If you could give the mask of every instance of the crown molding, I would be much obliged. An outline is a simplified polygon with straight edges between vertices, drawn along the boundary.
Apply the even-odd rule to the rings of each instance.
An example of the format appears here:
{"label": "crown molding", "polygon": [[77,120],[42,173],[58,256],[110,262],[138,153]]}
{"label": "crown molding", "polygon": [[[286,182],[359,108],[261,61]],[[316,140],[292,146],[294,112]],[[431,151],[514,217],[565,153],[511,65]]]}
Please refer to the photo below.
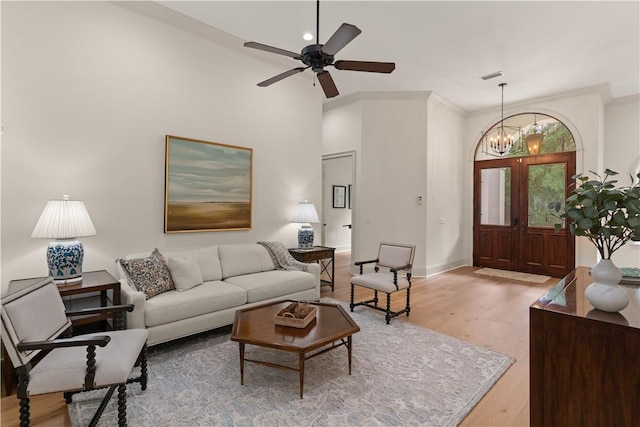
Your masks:
{"label": "crown molding", "polygon": [[631,103],[636,103],[640,102],[640,94],[636,94],[618,98],[614,98],[606,105],[608,106],[624,104]]}

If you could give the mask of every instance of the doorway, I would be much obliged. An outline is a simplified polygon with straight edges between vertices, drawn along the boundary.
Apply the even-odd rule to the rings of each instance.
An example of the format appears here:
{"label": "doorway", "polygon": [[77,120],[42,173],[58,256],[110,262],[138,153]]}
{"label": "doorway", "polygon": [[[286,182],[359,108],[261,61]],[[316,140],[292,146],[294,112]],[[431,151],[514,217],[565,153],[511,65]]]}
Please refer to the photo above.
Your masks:
{"label": "doorway", "polygon": [[353,226],[352,219],[352,214],[355,196],[354,173],[354,152],[346,152],[323,156],[322,165],[323,194],[322,215],[322,241],[324,246],[336,248],[336,251],[349,251],[351,247]]}
{"label": "doorway", "polygon": [[556,234],[554,224],[561,221],[548,209],[548,203],[565,200],[575,172],[575,151],[516,158],[505,158],[474,162],[474,266],[486,267],[559,277],[563,277],[575,268],[575,241],[573,235],[564,227]]}

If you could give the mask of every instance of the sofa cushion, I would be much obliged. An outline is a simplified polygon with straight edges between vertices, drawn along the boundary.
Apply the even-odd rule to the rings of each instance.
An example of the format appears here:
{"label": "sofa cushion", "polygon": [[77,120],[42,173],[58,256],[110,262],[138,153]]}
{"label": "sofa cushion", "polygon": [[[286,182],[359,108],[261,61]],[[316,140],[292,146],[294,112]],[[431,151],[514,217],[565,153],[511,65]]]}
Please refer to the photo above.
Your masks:
{"label": "sofa cushion", "polygon": [[203,277],[197,262],[194,259],[185,257],[168,257],[167,262],[175,287],[177,291],[185,291],[203,283]]}
{"label": "sofa cushion", "polygon": [[225,279],[225,283],[229,283],[245,289],[247,293],[247,303],[251,303],[287,295],[293,293],[315,288],[315,276],[310,273],[292,270],[275,270],[231,277]]}
{"label": "sofa cushion", "polygon": [[205,248],[182,250],[163,250],[162,252],[165,257],[185,257],[193,259],[196,261],[203,277],[203,281],[213,281],[222,279],[222,273],[218,251],[218,246],[203,247]]}
{"label": "sofa cushion", "polygon": [[231,277],[260,272],[274,270],[275,266],[267,250],[263,246],[256,244],[235,244],[231,245],[219,245],[218,250],[222,271],[222,278],[225,279]]}
{"label": "sofa cushion", "polygon": [[171,291],[158,295],[146,302],[146,311],[145,322],[147,327],[155,326],[178,321],[184,319],[194,317],[212,312],[243,305],[247,302],[245,290],[232,284],[219,281],[210,281],[183,292]]}
{"label": "sofa cushion", "polygon": [[145,294],[145,298],[149,299],[159,294],[176,289],[164,258],[156,248],[149,257],[143,258],[121,259],[120,263],[127,276],[127,281],[139,291],[141,291]]}

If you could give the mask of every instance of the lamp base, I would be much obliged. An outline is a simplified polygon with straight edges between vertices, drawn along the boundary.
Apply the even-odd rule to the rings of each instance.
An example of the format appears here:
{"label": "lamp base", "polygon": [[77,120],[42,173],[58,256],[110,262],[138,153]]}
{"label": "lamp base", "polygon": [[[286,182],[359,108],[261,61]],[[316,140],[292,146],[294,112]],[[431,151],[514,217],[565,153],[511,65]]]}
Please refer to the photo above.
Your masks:
{"label": "lamp base", "polygon": [[305,249],[309,249],[313,248],[314,235],[314,231],[312,227],[307,225],[308,226],[301,226],[298,231],[298,248]]}
{"label": "lamp base", "polygon": [[83,246],[79,240],[71,239],[73,240],[58,240],[50,242],[47,252],[47,263],[49,271],[49,276],[53,278],[55,282],[60,284],[67,283],[72,279],[81,280],[82,272],[82,265],[84,253]]}

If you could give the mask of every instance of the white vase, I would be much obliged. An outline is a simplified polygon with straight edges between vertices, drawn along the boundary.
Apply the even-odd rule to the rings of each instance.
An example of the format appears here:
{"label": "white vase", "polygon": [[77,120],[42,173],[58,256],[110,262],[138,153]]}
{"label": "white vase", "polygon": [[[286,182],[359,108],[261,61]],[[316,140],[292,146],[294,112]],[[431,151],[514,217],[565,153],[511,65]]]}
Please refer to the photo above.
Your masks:
{"label": "white vase", "polygon": [[621,272],[613,263],[610,259],[601,259],[595,266],[591,268],[591,275],[595,282],[588,286],[585,292],[585,295],[589,302],[597,309],[608,312],[617,312],[626,308],[629,303],[628,295],[618,285],[622,278]]}

